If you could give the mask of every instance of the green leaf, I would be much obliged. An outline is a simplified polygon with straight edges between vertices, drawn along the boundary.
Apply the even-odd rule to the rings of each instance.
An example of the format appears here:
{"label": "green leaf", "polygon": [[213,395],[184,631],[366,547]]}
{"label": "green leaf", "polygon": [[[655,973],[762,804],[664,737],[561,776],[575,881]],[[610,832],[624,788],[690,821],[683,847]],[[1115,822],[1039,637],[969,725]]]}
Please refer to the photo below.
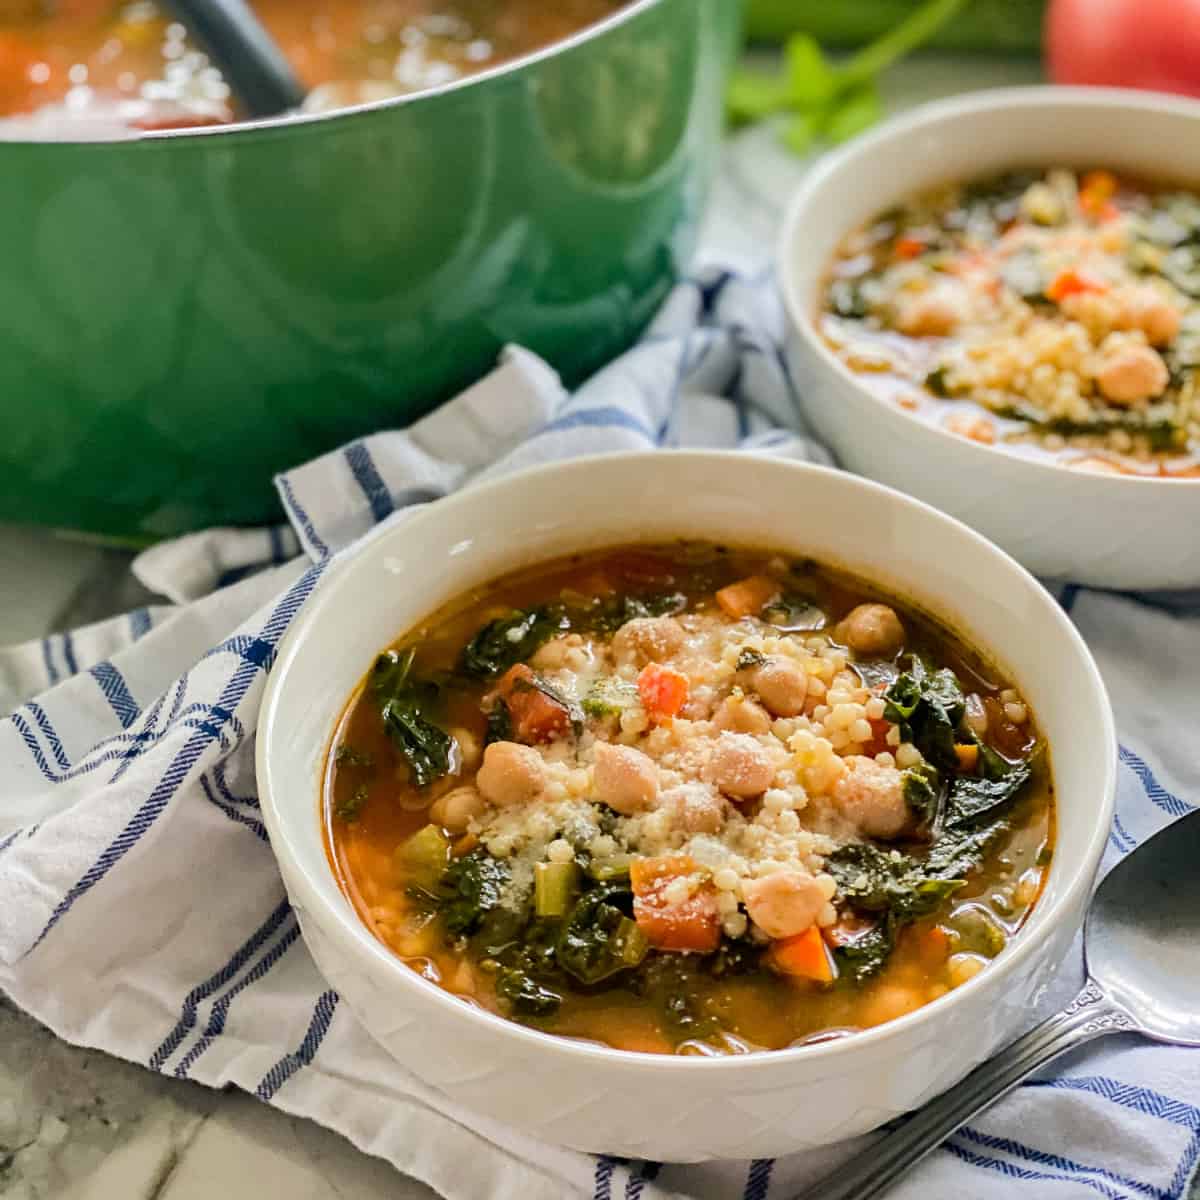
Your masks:
{"label": "green leaf", "polygon": [[788,107],[790,99],[788,81],[783,74],[758,71],[741,70],[734,73],[727,88],[726,103],[729,116],[736,123],[748,123],[758,121]]}
{"label": "green leaf", "polygon": [[1028,762],[1021,762],[1012,766],[1008,772],[997,779],[960,776],[951,787],[943,822],[944,827],[949,830],[978,826],[982,823],[996,820],[1010,808],[1019,793],[1031,778],[1032,772]]}
{"label": "green leaf", "polygon": [[838,87],[837,75],[815,39],[806,33],[798,33],[789,38],[785,46],[785,64],[788,96],[792,107],[801,110],[815,110],[825,107],[833,97]]}
{"label": "green leaf", "polygon": [[612,676],[602,676],[595,679],[582,703],[582,709],[588,716],[601,717],[618,715],[639,703],[639,694],[635,684]]}
{"label": "green leaf", "polygon": [[816,114],[809,112],[795,114],[787,120],[780,130],[781,140],[791,151],[799,156],[804,156],[810,151],[820,132],[821,122]]}
{"label": "green leaf", "polygon": [[855,89],[840,99],[831,111],[826,123],[824,133],[828,140],[836,144],[849,140],[879,121],[884,115],[884,105],[877,88],[872,83]]}
{"label": "green leaf", "polygon": [[563,998],[560,994],[540,984],[526,972],[516,968],[503,970],[497,977],[496,994],[514,1015],[540,1017],[552,1016],[561,1006]]}
{"label": "green leaf", "polygon": [[501,908],[504,891],[510,880],[508,867],[481,850],[452,861],[439,883],[438,900],[447,931],[456,934],[469,933],[478,928],[486,915]]}
{"label": "green leaf", "polygon": [[919,825],[929,825],[936,815],[940,786],[939,772],[930,764],[926,763],[902,772],[902,794],[907,806],[917,819]]}
{"label": "green leaf", "polygon": [[556,951],[557,965],[586,985],[597,983],[620,971],[636,964],[638,949],[644,957],[646,946],[634,944],[633,936],[637,929],[624,910],[632,904],[632,895],[626,883],[599,884],[577,902],[559,937]]}
{"label": "green leaf", "polygon": [[880,971],[886,964],[894,948],[896,931],[895,922],[889,917],[885,917],[851,940],[835,947],[834,954],[840,977],[850,977],[856,984],[862,984]]}
{"label": "green leaf", "polygon": [[500,675],[513,666],[528,659],[548,640],[570,627],[564,609],[558,606],[541,606],[490,622],[477,632],[463,651],[462,667],[468,674],[483,678],[492,678]]}
{"label": "green leaf", "polygon": [[426,787],[449,772],[454,740],[449,734],[423,717],[415,705],[399,700],[391,700],[384,704],[382,712],[383,723],[392,741],[412,772],[414,781],[419,788]]}

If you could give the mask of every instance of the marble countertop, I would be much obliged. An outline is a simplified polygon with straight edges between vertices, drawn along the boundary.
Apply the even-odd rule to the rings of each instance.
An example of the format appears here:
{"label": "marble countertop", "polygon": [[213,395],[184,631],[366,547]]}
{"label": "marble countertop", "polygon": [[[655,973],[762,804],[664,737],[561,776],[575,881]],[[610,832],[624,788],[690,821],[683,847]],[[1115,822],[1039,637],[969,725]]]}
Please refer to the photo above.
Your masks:
{"label": "marble countertop", "polygon": [[[234,1092],[216,1093],[60,1041],[0,998],[0,1194],[8,1200],[242,1200],[429,1200],[433,1192],[359,1151],[337,1135]],[[133,607],[147,599],[128,571],[128,554],[61,538],[38,530],[0,526],[0,643],[18,642],[85,623]],[[707,246],[760,257],[771,248],[780,209],[804,166],[781,149],[770,132],[756,128],[729,141],[713,204]],[[893,70],[883,83],[892,110],[971,88],[1033,82],[1038,72],[1032,63],[935,57],[913,60]]]}

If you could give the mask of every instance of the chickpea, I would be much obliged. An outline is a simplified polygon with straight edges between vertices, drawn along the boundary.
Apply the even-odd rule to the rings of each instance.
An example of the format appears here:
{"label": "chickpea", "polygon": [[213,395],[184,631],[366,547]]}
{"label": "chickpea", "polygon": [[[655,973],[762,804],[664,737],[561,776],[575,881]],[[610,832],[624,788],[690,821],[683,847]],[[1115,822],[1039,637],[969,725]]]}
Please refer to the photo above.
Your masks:
{"label": "chickpea", "polygon": [[773,657],[747,673],[752,687],[768,710],[777,717],[793,717],[803,712],[807,696],[808,676],[804,669],[791,658]]}
{"label": "chickpea", "polygon": [[865,756],[849,756],[844,760],[849,770],[834,786],[833,797],[845,816],[866,836],[884,839],[893,838],[904,832],[911,822],[911,813],[904,798],[902,772],[896,768],[882,765]]}
{"label": "chickpea", "polygon": [[775,765],[768,751],[750,735],[725,732],[716,739],[708,764],[708,777],[721,791],[733,797],[743,799],[762,794],[770,786],[775,774]]}
{"label": "chickpea", "polygon": [[688,833],[716,834],[723,828],[726,814],[726,801],[706,785],[693,783],[682,785],[663,796],[663,806],[669,805],[676,825]]}
{"label": "chickpea", "polygon": [[869,657],[892,657],[902,649],[905,641],[905,630],[895,611],[887,605],[876,603],[868,603],[856,606],[839,624],[835,632],[838,639],[857,654]]}
{"label": "chickpea", "polygon": [[540,757],[532,748],[511,742],[501,741],[489,745],[484,752],[482,765],[476,777],[476,784],[485,799],[500,808],[529,802],[541,793],[545,784],[544,766]]}
{"label": "chickpea", "polygon": [[486,805],[483,798],[474,786],[463,786],[454,789],[438,799],[430,808],[429,815],[432,821],[453,833],[462,833],[466,831],[471,820],[481,815]]}
{"label": "chickpea", "polygon": [[643,753],[635,748],[603,742],[596,742],[593,772],[593,785],[597,799],[622,815],[629,815],[652,806],[658,797],[658,774],[656,764]]}
{"label": "chickpea", "polygon": [[949,960],[947,967],[947,977],[951,988],[956,988],[967,982],[981,971],[986,964],[986,960],[979,956],[968,953],[960,953],[952,956]]}
{"label": "chickpea", "polygon": [[863,1025],[872,1026],[896,1019],[921,1007],[924,997],[915,989],[899,984],[879,984],[865,1001],[863,1016]]}
{"label": "chickpea", "polygon": [[728,697],[719,706],[714,715],[714,723],[718,729],[751,734],[762,734],[769,731],[772,723],[769,714],[755,701],[741,697]]}
{"label": "chickpea", "polygon": [[1127,299],[1123,315],[1125,324],[1144,333],[1148,342],[1153,346],[1166,346],[1178,335],[1181,323],[1181,312],[1154,288],[1146,286],[1134,289]]}
{"label": "chickpea", "polygon": [[481,746],[478,737],[468,729],[460,727],[454,727],[450,732],[458,747],[460,767],[461,771],[471,771],[477,768],[481,760]]}
{"label": "chickpea", "polygon": [[824,891],[814,877],[793,871],[782,870],[744,883],[742,888],[745,905],[751,920],[770,938],[787,938],[803,932],[815,923],[826,903]]}
{"label": "chickpea", "polygon": [[652,618],[635,618],[627,622],[618,629],[612,640],[612,651],[619,657],[631,657],[639,660],[660,662],[675,655],[684,645],[684,630],[673,617],[656,617]]}
{"label": "chickpea", "polygon": [[962,295],[958,290],[946,285],[939,285],[914,295],[904,297],[899,304],[895,319],[896,329],[911,337],[946,336],[953,332],[966,315]]}
{"label": "chickpea", "polygon": [[1169,373],[1165,363],[1159,354],[1149,347],[1135,343],[1122,343],[1102,349],[1096,381],[1101,393],[1114,404],[1132,405],[1159,395],[1164,391],[1169,381]]}

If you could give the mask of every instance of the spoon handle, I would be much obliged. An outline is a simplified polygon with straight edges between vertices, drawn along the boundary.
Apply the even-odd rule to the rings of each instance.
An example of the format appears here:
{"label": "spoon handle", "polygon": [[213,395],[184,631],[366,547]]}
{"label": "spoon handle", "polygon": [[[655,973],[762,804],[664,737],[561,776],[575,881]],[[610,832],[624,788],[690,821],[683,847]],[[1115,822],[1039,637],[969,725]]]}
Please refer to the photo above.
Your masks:
{"label": "spoon handle", "polygon": [[1068,1050],[1108,1033],[1136,1031],[1133,1021],[1107,998],[1095,983],[1090,980],[1070,1005],[1002,1050],[965,1077],[962,1081],[917,1111],[910,1118],[845,1167],[813,1186],[806,1195],[824,1200],[871,1200],[985,1107],[1008,1092],[1035,1070]]}

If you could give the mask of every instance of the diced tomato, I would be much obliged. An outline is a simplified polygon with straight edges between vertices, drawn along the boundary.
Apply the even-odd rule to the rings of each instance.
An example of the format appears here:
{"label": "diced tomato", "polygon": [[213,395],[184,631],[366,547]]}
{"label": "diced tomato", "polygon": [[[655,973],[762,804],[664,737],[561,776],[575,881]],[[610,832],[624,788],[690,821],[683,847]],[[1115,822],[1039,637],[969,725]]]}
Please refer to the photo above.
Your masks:
{"label": "diced tomato", "polygon": [[714,890],[710,884],[703,885],[682,902],[670,903],[664,894],[672,882],[695,872],[697,864],[687,855],[674,855],[655,858],[635,858],[631,864],[630,877],[634,895],[633,911],[636,923],[651,945],[660,950],[712,953],[720,943],[721,925]]}
{"label": "diced tomato", "polygon": [[941,926],[935,926],[919,934],[918,950],[923,962],[931,971],[944,965],[951,952],[951,941],[949,932]]}
{"label": "diced tomato", "polygon": [[920,238],[908,234],[899,236],[894,245],[894,257],[901,260],[909,260],[919,257],[926,249],[926,243]]}
{"label": "diced tomato", "polygon": [[651,662],[640,672],[637,682],[638,691],[644,708],[652,721],[657,723],[676,717],[688,700],[689,686],[687,677],[674,669]]}
{"label": "diced tomato", "polygon": [[864,744],[860,754],[871,758],[880,753],[892,751],[892,747],[887,744],[887,736],[892,726],[890,722],[883,718],[868,719],[872,730],[872,739]]}
{"label": "diced tomato", "polygon": [[1055,277],[1046,289],[1045,294],[1047,298],[1057,303],[1068,296],[1087,292],[1102,293],[1108,290],[1107,285],[1090,277],[1085,273],[1069,269]]}
{"label": "diced tomato", "polygon": [[510,716],[513,739],[526,744],[549,741],[566,734],[572,724],[568,707],[542,690],[533,671],[526,664],[517,664],[503,675],[486,701],[491,704],[502,703],[507,707]]}
{"label": "diced tomato", "polygon": [[770,962],[779,973],[820,983],[831,983],[834,978],[834,965],[819,928],[814,925],[802,933],[773,942],[769,954]]}
{"label": "diced tomato", "polygon": [[721,588],[716,593],[716,600],[724,613],[735,620],[748,616],[757,615],[772,600],[779,596],[781,588],[777,581],[765,576],[751,576]]}

